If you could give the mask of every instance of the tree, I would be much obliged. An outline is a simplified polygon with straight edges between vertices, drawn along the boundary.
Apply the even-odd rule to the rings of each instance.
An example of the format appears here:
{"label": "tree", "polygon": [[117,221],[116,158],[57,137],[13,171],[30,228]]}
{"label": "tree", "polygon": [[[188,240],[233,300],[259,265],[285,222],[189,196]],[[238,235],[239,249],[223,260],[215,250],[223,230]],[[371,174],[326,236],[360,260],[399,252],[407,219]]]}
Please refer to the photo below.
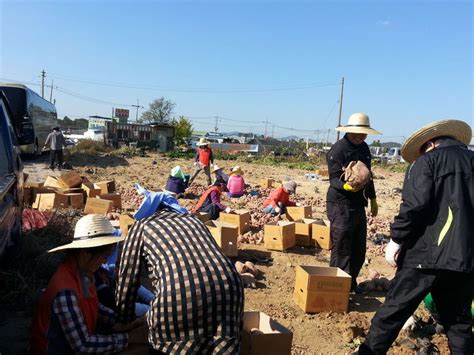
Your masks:
{"label": "tree", "polygon": [[193,131],[192,122],[191,124],[190,120],[183,116],[181,116],[177,118],[179,119],[173,119],[172,123],[175,128],[175,141],[177,145],[180,145],[185,144],[188,139],[192,137]]}
{"label": "tree", "polygon": [[157,99],[150,103],[148,110],[141,115],[142,120],[151,123],[164,123],[169,122],[172,115],[175,107],[175,103],[170,100],[168,100],[162,97]]}

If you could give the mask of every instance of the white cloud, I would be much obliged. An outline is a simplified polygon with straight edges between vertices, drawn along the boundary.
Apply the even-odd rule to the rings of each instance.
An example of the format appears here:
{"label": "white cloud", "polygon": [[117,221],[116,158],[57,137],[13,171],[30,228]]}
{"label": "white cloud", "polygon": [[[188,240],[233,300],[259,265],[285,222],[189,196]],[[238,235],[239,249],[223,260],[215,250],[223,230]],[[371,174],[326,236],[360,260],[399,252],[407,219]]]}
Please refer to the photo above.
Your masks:
{"label": "white cloud", "polygon": [[378,25],[387,26],[391,23],[389,20],[378,20],[377,23]]}

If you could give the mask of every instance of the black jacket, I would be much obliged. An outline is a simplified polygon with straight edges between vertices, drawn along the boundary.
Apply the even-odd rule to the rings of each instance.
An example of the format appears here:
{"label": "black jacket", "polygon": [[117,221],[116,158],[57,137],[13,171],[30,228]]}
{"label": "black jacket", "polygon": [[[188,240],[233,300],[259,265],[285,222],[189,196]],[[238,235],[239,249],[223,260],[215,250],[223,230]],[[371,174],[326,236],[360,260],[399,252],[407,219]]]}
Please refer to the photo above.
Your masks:
{"label": "black jacket", "polygon": [[406,175],[402,195],[402,202],[399,213],[391,226],[391,236],[395,242],[403,244],[397,262],[400,267],[438,269],[466,272],[474,272],[474,152],[468,150],[466,146],[453,139],[447,139],[438,148],[419,157],[410,167]]}
{"label": "black jacket", "polygon": [[364,142],[359,145],[351,144],[346,135],[334,144],[327,154],[326,158],[328,166],[330,182],[330,186],[327,193],[327,202],[332,203],[339,203],[349,205],[356,208],[367,206],[367,199],[376,198],[374,184],[372,180],[361,190],[357,192],[348,192],[343,189],[344,180],[340,178],[343,173],[343,167],[345,167],[352,161],[361,160],[371,171],[371,154],[368,145]]}

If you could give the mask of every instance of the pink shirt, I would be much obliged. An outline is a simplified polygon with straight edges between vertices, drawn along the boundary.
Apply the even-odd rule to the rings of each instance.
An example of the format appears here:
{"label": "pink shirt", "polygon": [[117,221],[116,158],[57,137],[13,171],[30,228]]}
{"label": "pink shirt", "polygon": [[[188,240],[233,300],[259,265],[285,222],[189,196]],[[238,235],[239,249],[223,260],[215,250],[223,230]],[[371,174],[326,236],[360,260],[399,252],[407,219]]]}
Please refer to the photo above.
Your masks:
{"label": "pink shirt", "polygon": [[227,188],[229,192],[229,193],[234,194],[243,194],[243,193],[245,189],[245,182],[242,176],[230,176],[227,184]]}

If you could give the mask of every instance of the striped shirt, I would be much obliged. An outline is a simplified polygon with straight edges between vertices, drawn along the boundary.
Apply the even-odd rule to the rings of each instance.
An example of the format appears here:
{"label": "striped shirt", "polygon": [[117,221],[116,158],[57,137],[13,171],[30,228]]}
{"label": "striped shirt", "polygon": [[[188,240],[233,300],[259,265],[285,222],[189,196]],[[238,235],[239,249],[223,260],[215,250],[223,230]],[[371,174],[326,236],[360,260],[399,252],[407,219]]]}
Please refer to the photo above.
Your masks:
{"label": "striped shirt", "polygon": [[244,296],[242,283],[240,277],[231,261],[225,256],[206,227],[195,217],[189,214],[181,214],[163,209],[148,218],[138,221],[132,226],[123,246],[116,292],[117,308],[117,321],[125,323],[134,319],[134,306],[140,281],[140,269],[146,265],[156,296],[147,315],[149,330],[149,341],[156,350],[167,353],[208,354],[237,354],[239,350],[239,342],[243,311]]}
{"label": "striped shirt", "polygon": [[[103,353],[101,354],[113,353],[124,350],[127,346],[128,342],[128,336],[124,333],[119,334],[103,335],[95,334],[90,336],[76,297],[73,291],[69,290],[62,290],[55,298],[53,302],[52,309],[53,313],[57,318],[59,325],[72,353]],[[111,327],[115,321],[114,312],[99,303],[99,309],[98,320],[102,325]],[[62,353],[68,353],[65,348]],[[56,332],[51,333],[56,334]]]}

